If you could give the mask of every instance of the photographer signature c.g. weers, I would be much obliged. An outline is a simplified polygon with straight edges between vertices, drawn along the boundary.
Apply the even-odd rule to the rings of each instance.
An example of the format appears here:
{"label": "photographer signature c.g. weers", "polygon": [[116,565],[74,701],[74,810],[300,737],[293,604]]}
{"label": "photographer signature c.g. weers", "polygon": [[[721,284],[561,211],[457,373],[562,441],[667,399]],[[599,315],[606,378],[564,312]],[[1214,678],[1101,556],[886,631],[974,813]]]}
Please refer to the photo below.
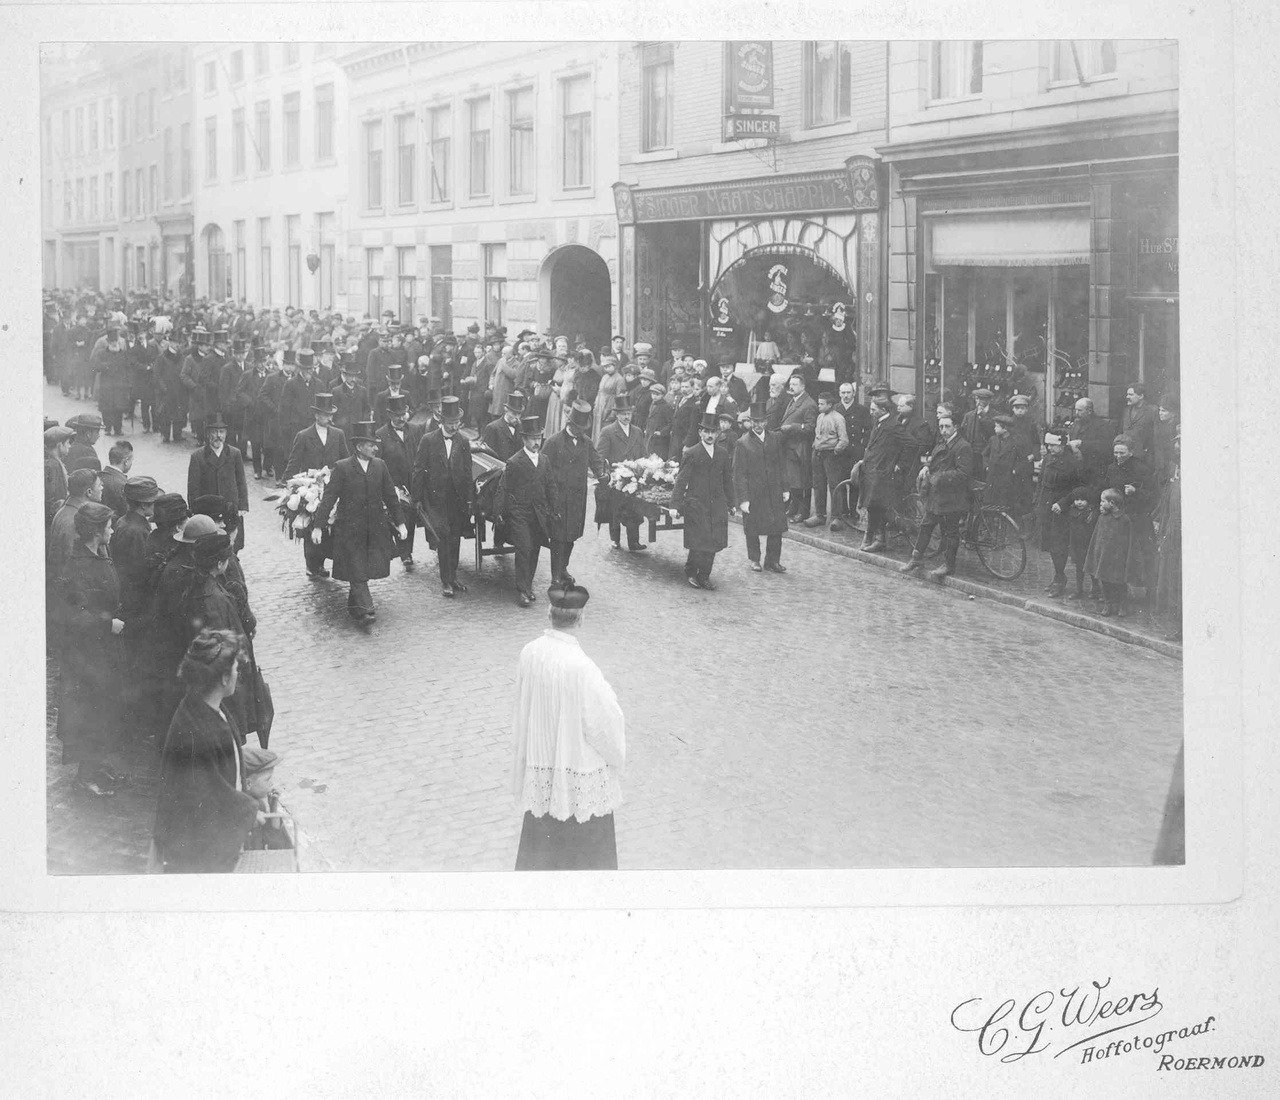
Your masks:
{"label": "photographer signature c.g. weers", "polygon": [[[1071,1041],[1056,1052],[1054,1058],[1084,1042],[1143,1023],[1157,1015],[1163,1008],[1157,987],[1148,992],[1133,992],[1110,1000],[1103,995],[1112,982],[1109,976],[1104,982],[1095,981],[1069,989],[1043,990],[1021,1003],[1012,998],[1003,1001],[993,1010],[988,1009],[981,998],[970,998],[954,1007],[950,1016],[951,1025],[958,1031],[976,1033],[980,1053],[986,1056],[1000,1055],[1001,1062],[1011,1062],[1053,1049],[1055,1036],[1064,1033]],[[1088,1032],[1078,1039],[1082,1029]]]}

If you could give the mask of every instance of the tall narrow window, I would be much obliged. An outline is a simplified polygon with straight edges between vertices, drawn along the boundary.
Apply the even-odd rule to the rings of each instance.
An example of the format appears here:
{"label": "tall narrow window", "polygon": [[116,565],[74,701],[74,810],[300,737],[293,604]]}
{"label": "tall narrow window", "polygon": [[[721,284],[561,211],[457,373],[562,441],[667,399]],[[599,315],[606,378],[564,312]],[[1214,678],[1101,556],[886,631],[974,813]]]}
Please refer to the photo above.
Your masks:
{"label": "tall narrow window", "polygon": [[113,149],[115,144],[114,100],[109,97],[103,101],[103,144],[105,149]]}
{"label": "tall narrow window", "polygon": [[148,133],[147,118],[147,99],[145,93],[138,92],[134,101],[134,125],[133,129],[135,141],[141,142]]}
{"label": "tall narrow window", "polygon": [[813,127],[851,120],[852,63],[850,43],[839,41],[814,41],[806,44],[807,123]]}
{"label": "tall narrow window", "polygon": [[590,76],[581,76],[561,81],[563,161],[562,185],[565,189],[590,187],[592,180],[592,85]]}
{"label": "tall narrow window", "polygon": [[449,201],[451,196],[451,106],[443,106],[430,109],[428,117],[430,172],[430,201],[434,203]]}
{"label": "tall narrow window", "polygon": [[288,282],[288,304],[292,306],[301,306],[302,269],[301,215],[288,215],[286,219]]}
{"label": "tall narrow window", "polygon": [[642,147],[645,152],[672,148],[674,139],[673,89],[674,69],[673,49],[671,43],[655,43],[642,47]]}
{"label": "tall narrow window", "polygon": [[532,88],[525,88],[507,92],[508,144],[508,191],[512,196],[533,194],[535,169],[534,154],[534,93]]}
{"label": "tall narrow window", "polygon": [[242,50],[236,50],[231,53],[230,58],[230,81],[233,85],[238,84],[243,82],[245,77],[244,66],[244,55]]}
{"label": "tall narrow window", "polygon": [[157,133],[157,116],[156,105],[157,93],[154,87],[147,92],[147,130],[148,136],[154,137]]}
{"label": "tall narrow window", "polygon": [[452,312],[451,308],[452,288],[452,246],[430,246],[429,255],[431,286],[431,313],[433,317],[438,318],[445,332],[452,332]]}
{"label": "tall narrow window", "polygon": [[365,123],[366,183],[365,187],[366,207],[370,209],[381,209],[383,204],[382,197],[383,158],[382,133],[382,123],[379,119]]}
{"label": "tall narrow window", "polygon": [[499,326],[503,325],[506,314],[506,303],[507,261],[505,244],[484,244],[484,319]]}
{"label": "tall narrow window", "polygon": [[114,218],[114,193],[115,177],[113,172],[107,172],[103,178],[103,213],[105,219],[110,220]]}
{"label": "tall narrow window", "polygon": [[204,63],[204,91],[206,95],[211,95],[217,92],[217,64],[216,60],[211,60]]}
{"label": "tall narrow window", "polygon": [[300,105],[300,93],[285,94],[283,102],[284,164],[285,168],[298,166],[301,160]]}
{"label": "tall narrow window", "polygon": [[134,216],[139,219],[145,215],[145,177],[144,168],[138,167],[134,174],[134,183],[135,187],[134,198]]}
{"label": "tall narrow window", "polygon": [[284,66],[287,68],[298,65],[300,61],[300,45],[297,42],[285,44],[283,49],[284,57]]}
{"label": "tall narrow window", "polygon": [[44,116],[42,129],[43,163],[47,166],[52,164],[53,142],[53,138],[52,115]]}
{"label": "tall narrow window", "polygon": [[81,222],[84,220],[84,178],[78,178],[75,183],[75,222]]}
{"label": "tall narrow window", "polygon": [[68,109],[61,112],[61,125],[60,129],[61,141],[61,152],[64,159],[71,155],[71,132],[70,113]]}
{"label": "tall narrow window", "polygon": [[272,301],[272,256],[271,221],[269,217],[258,218],[259,258],[259,277],[258,296],[260,305],[269,306]]}
{"label": "tall narrow window", "polygon": [[153,164],[148,168],[147,199],[147,209],[148,213],[155,213],[158,207],[158,166]]}
{"label": "tall narrow window", "polygon": [[334,138],[335,118],[334,85],[330,83],[315,87],[316,118],[316,134],[315,157],[317,161],[328,161],[334,157]]}
{"label": "tall narrow window", "polygon": [[267,74],[270,70],[270,44],[266,43],[256,43],[254,49],[254,56],[255,76],[261,76]]}
{"label": "tall narrow window", "polygon": [[491,125],[491,103],[488,97],[468,101],[469,171],[469,193],[471,197],[487,197],[490,193],[490,147]]}
{"label": "tall narrow window", "polygon": [[264,100],[256,103],[256,132],[255,136],[257,160],[257,169],[260,173],[270,170],[271,155],[270,102]]}
{"label": "tall narrow window", "polygon": [[397,248],[397,265],[398,317],[402,324],[412,324],[414,320],[416,248],[412,246]]}
{"label": "tall narrow window", "polygon": [[234,271],[234,292],[237,298],[242,300],[247,298],[246,269],[246,224],[244,220],[238,220],[233,223],[233,234],[235,254]]}
{"label": "tall narrow window", "polygon": [[75,112],[75,152],[77,156],[84,154],[84,107],[76,107]]}
{"label": "tall narrow window", "polygon": [[331,212],[317,214],[317,232],[320,250],[319,254],[320,264],[317,272],[318,300],[318,307],[322,309],[332,309],[334,299],[334,277],[336,246],[335,215]]}
{"label": "tall narrow window", "polygon": [[366,274],[368,287],[367,300],[367,309],[370,316],[376,319],[380,317],[383,310],[383,283],[382,248],[368,248],[366,252]]}
{"label": "tall narrow window", "polygon": [[1116,73],[1116,53],[1114,40],[1057,40],[1052,43],[1050,80],[1054,83],[1088,81],[1094,77]]}
{"label": "tall narrow window", "polygon": [[208,116],[205,121],[205,180],[209,182],[217,181],[217,121],[216,116]]}
{"label": "tall narrow window", "polygon": [[397,201],[400,206],[412,205],[415,201],[416,133],[416,116],[411,114],[395,116],[396,172]]}
{"label": "tall narrow window", "polygon": [[90,176],[88,187],[88,195],[89,221],[96,222],[99,216],[98,176]]}
{"label": "tall narrow window", "polygon": [[70,223],[72,219],[72,184],[70,180],[64,180],[63,195],[63,223],[66,224]]}
{"label": "tall narrow window", "polygon": [[245,113],[243,108],[235,108],[232,112],[231,120],[232,134],[232,163],[231,167],[233,179],[244,176],[246,172],[246,134]]}
{"label": "tall narrow window", "polygon": [[174,143],[174,136],[172,127],[166,127],[163,136],[163,163],[164,167],[163,180],[163,199],[166,204],[173,200],[174,182],[174,160],[175,156]]}
{"label": "tall narrow window", "polygon": [[932,44],[931,83],[931,97],[936,100],[975,95],[982,93],[983,69],[983,41],[939,41]]}
{"label": "tall narrow window", "polygon": [[98,108],[97,101],[89,105],[88,112],[88,146],[91,153],[96,153],[99,147]]}
{"label": "tall narrow window", "polygon": [[185,199],[190,196],[191,190],[192,166],[192,151],[191,124],[185,121],[180,128],[180,196]]}

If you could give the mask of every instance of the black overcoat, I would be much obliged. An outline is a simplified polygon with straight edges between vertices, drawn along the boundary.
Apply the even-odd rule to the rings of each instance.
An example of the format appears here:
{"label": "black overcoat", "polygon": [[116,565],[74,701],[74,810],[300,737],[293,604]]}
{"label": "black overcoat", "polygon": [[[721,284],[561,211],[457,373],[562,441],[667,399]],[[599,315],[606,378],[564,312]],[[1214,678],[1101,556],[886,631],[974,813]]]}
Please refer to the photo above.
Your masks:
{"label": "black overcoat", "polygon": [[335,504],[340,503],[333,529],[333,577],[339,581],[360,582],[388,577],[390,571],[390,559],[398,554],[392,539],[392,528],[402,523],[404,519],[394,484],[386,463],[377,458],[370,458],[367,471],[362,469],[358,458],[352,457],[340,461],[334,466],[321,502],[314,516],[314,524],[323,528]]}
{"label": "black overcoat", "polygon": [[[385,424],[375,432],[379,447],[379,456],[387,466],[394,485],[407,491],[412,486],[415,457],[422,438],[421,427],[406,422],[403,432],[403,441],[398,437],[390,424]],[[405,516],[406,525],[415,522],[415,517]]]}
{"label": "black overcoat", "polygon": [[733,449],[733,503],[740,507],[743,502],[749,503],[749,510],[743,514],[743,528],[747,535],[765,536],[783,534],[788,528],[786,517],[787,506],[783,499],[786,463],[782,438],[777,432],[765,431],[763,441],[749,431],[738,440]]}
{"label": "black overcoat", "polygon": [[61,591],[63,599],[61,610],[63,645],[60,666],[62,692],[58,707],[58,736],[64,743],[64,764],[78,760],[78,748],[87,743],[110,744],[118,736],[122,704],[123,653],[120,636],[111,633],[111,620],[119,615],[120,591],[116,568],[106,553],[92,555],[78,539],[68,562]]}
{"label": "black overcoat", "polygon": [[256,697],[256,666],[249,626],[245,623],[242,604],[228,587],[223,578],[196,567],[187,575],[188,583],[181,600],[180,619],[183,631],[181,650],[184,654],[194,638],[204,629],[227,630],[243,636],[248,653],[247,662],[242,666],[234,694],[223,703],[235,717],[240,729],[249,732],[259,732],[261,727]]}
{"label": "black overcoat", "polygon": [[547,478],[548,462],[541,456],[536,468],[523,447],[507,461],[500,479],[495,501],[495,515],[505,521],[508,527],[513,545],[518,545],[517,540],[524,539],[529,546],[547,544],[550,525],[549,487]]}
{"label": "black overcoat", "polygon": [[474,498],[474,477],[469,439],[460,432],[453,434],[451,457],[447,456],[443,431],[437,430],[421,438],[415,459],[413,497],[421,505],[428,521],[438,536],[460,536],[470,517]]}
{"label": "black overcoat", "polygon": [[313,404],[315,394],[322,391],[318,377],[305,378],[301,373],[296,373],[293,377],[286,380],[282,388],[279,401],[278,414],[282,441],[280,445],[286,445],[314,421]]}
{"label": "black overcoat", "polygon": [[[1071,506],[1075,498],[1074,492],[1081,484],[1081,460],[1068,450],[1060,454],[1046,456],[1042,464],[1036,502],[1041,549],[1051,553],[1067,554],[1070,543]],[[1054,514],[1052,510],[1054,504],[1059,505],[1060,513]]]}
{"label": "black overcoat", "polygon": [[506,422],[505,417],[501,416],[487,423],[481,434],[481,442],[499,458],[505,462],[524,446],[518,430],[518,425],[512,425]]}
{"label": "black overcoat", "polygon": [[684,545],[686,549],[717,553],[728,545],[728,513],[733,495],[732,461],[727,448],[719,444],[715,445],[711,455],[700,442],[684,452],[674,488],[671,505],[684,516]]}
{"label": "black overcoat", "polygon": [[970,484],[974,477],[975,460],[973,450],[969,443],[957,432],[950,441],[941,441],[932,449],[921,495],[924,503],[930,514],[941,515],[967,512],[970,500]]}
{"label": "black overcoat", "polygon": [[203,495],[217,495],[227,501],[238,511],[248,511],[249,503],[242,451],[224,443],[221,455],[216,455],[208,444],[192,452],[189,461],[187,499],[189,505]]}
{"label": "black overcoat", "polygon": [[862,462],[861,502],[864,507],[893,508],[900,483],[896,472],[903,449],[914,444],[907,426],[900,423],[896,415],[887,415],[874,425],[869,436]]}
{"label": "black overcoat", "polygon": [[585,528],[588,472],[598,479],[606,477],[605,464],[587,436],[575,437],[566,429],[552,436],[543,446],[540,464],[547,467],[546,475],[549,487],[550,525],[547,533],[550,539],[571,542],[581,537]]}
{"label": "black overcoat", "polygon": [[327,429],[327,437],[323,444],[314,424],[297,433],[293,440],[285,472],[286,480],[300,472],[327,467],[332,470],[337,462],[350,456],[350,451],[345,434],[340,430],[331,426]]}

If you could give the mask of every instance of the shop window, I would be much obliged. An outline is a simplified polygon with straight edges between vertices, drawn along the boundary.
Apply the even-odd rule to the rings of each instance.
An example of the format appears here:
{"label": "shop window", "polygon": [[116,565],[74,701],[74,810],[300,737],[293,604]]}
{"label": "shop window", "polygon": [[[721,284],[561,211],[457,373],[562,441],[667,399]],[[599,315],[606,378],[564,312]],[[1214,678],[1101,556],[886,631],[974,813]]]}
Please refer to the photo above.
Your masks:
{"label": "shop window", "polygon": [[936,41],[931,45],[931,99],[941,100],[981,94],[983,85],[983,41]]}
{"label": "shop window", "polygon": [[1116,70],[1116,50],[1114,40],[1056,40],[1051,44],[1050,83],[1085,83],[1096,77],[1114,74]]}
{"label": "shop window", "polygon": [[807,43],[805,49],[805,71],[808,126],[821,126],[849,120],[851,116],[851,98],[852,72],[850,43],[838,41],[817,41]]}
{"label": "shop window", "polygon": [[449,202],[451,195],[451,107],[443,106],[430,109],[428,116],[429,156],[430,160],[430,201],[434,203]]}
{"label": "shop window", "polygon": [[474,198],[487,197],[490,193],[490,161],[491,105],[489,97],[468,101],[469,171],[469,195]]}
{"label": "shop window", "polygon": [[506,244],[484,244],[484,319],[502,327],[506,315],[507,283]]}
{"label": "shop window", "polygon": [[448,245],[430,246],[429,255],[431,286],[431,315],[439,319],[445,332],[452,331],[451,289],[452,279],[452,247]]}
{"label": "shop window", "polygon": [[674,143],[674,117],[673,104],[674,62],[672,45],[668,43],[656,43],[642,47],[642,150],[647,152],[672,148]]}

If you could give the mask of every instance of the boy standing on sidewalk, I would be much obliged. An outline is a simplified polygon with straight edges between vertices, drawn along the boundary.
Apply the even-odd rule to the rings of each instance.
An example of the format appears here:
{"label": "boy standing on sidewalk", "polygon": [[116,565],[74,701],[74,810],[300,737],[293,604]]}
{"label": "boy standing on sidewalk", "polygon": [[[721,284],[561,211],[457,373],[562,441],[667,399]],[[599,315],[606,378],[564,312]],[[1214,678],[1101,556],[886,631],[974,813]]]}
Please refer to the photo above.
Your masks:
{"label": "boy standing on sidewalk", "polygon": [[[817,527],[827,523],[828,499],[843,479],[843,457],[849,446],[849,437],[845,419],[835,408],[835,396],[829,391],[822,391],[818,397],[818,410],[813,447],[814,514],[803,521],[805,527]],[[838,516],[840,511],[839,501],[831,499],[831,516]]]}

